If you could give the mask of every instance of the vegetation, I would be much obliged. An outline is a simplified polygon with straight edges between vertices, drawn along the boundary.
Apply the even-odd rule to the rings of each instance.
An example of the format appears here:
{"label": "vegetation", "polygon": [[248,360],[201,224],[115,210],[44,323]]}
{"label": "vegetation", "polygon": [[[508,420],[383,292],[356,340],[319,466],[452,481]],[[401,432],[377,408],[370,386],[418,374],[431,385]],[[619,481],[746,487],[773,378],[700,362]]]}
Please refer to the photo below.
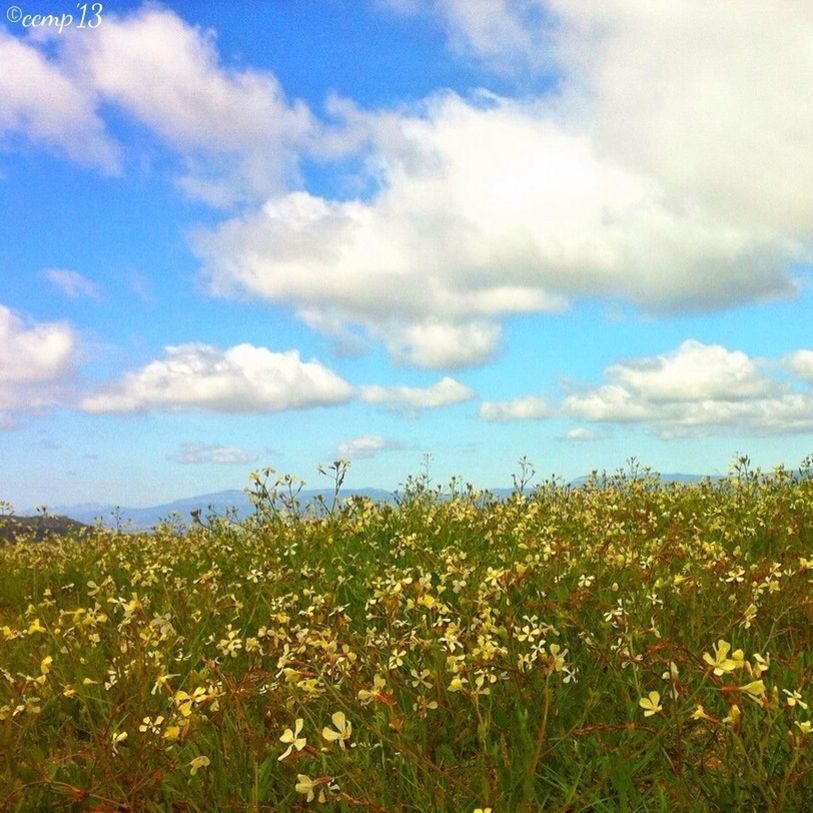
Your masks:
{"label": "vegetation", "polygon": [[[443,500],[425,476],[408,481],[397,505],[378,505],[362,498],[328,501],[312,512],[298,505],[296,481],[263,471],[253,475],[254,518],[201,517],[188,529],[165,523],[147,535],[97,528],[58,542],[18,542],[0,548],[0,811],[297,811],[312,808],[383,811],[809,811],[813,790],[810,680],[813,661],[813,482],[806,471],[752,472],[743,457],[728,480],[669,485],[637,470],[571,488],[553,481],[530,491],[527,460],[513,496],[499,502],[455,482]],[[334,468],[337,493],[343,470]]]}
{"label": "vegetation", "polygon": [[3,541],[13,542],[19,537],[23,540],[30,540],[41,541],[53,536],[75,535],[85,526],[80,523],[66,517],[45,515],[18,517],[11,515],[4,515],[0,510],[0,545]]}

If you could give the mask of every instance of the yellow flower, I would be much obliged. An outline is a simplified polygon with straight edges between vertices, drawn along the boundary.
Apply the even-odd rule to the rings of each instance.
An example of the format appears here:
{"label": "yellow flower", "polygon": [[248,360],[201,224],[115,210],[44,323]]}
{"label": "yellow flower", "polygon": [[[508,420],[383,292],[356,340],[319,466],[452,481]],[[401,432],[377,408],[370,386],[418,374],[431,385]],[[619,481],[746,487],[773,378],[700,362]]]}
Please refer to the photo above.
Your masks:
{"label": "yellow flower", "polygon": [[660,704],[661,697],[658,691],[650,691],[647,697],[643,697],[639,699],[639,705],[644,711],[644,716],[649,717],[662,711],[662,707]]}
{"label": "yellow flower", "polygon": [[735,704],[730,707],[729,712],[727,716],[723,718],[722,722],[727,725],[733,726],[737,724],[741,715],[741,712],[738,705]]}
{"label": "yellow flower", "polygon": [[[324,780],[320,779],[312,780],[306,775],[298,774],[295,788],[296,792],[305,795],[307,803],[313,801],[315,794],[315,790]],[[324,800],[323,790],[320,794],[320,802]]]}
{"label": "yellow flower", "polygon": [[43,675],[47,675],[50,671],[50,667],[53,661],[53,656],[47,656],[43,659],[42,659],[40,668]]}
{"label": "yellow flower", "polygon": [[699,703],[692,714],[692,719],[698,720],[701,719],[711,719],[707,713],[705,712],[704,707]]}
{"label": "yellow flower", "polygon": [[464,686],[465,678],[461,678],[456,675],[450,682],[448,687],[448,691],[453,692],[458,692],[463,690]]}
{"label": "yellow flower", "polygon": [[163,738],[170,741],[175,741],[179,739],[180,733],[180,727],[176,725],[171,725],[166,727],[165,732],[164,730]]}
{"label": "yellow flower", "polygon": [[765,683],[761,680],[756,680],[739,687],[739,690],[744,692],[756,699],[757,698],[765,694]]}
{"label": "yellow flower", "polygon": [[757,607],[752,603],[744,612],[740,623],[744,628],[749,629],[757,614]]}
{"label": "yellow flower", "polygon": [[492,808],[490,807],[486,807],[488,808],[476,808],[473,813],[492,813]]}
{"label": "yellow flower", "polygon": [[795,720],[795,724],[800,730],[803,735],[808,735],[813,728],[813,724],[810,720],[802,722]]}
{"label": "yellow flower", "polygon": [[367,705],[376,699],[380,699],[383,692],[386,687],[386,681],[381,675],[374,675],[373,686],[369,689],[360,689],[357,696],[362,705]]}
{"label": "yellow flower", "polygon": [[190,768],[190,773],[194,776],[200,768],[206,767],[210,765],[210,759],[206,756],[199,756],[194,758],[188,763]]}
{"label": "yellow flower", "polygon": [[283,743],[288,745],[288,748],[278,757],[278,761],[282,761],[291,754],[293,750],[300,751],[305,747],[307,741],[305,737],[299,737],[303,727],[303,718],[296,718],[294,729],[287,728],[279,739]]}
{"label": "yellow flower", "polygon": [[346,720],[345,714],[341,711],[336,711],[331,718],[335,730],[325,726],[322,731],[322,736],[327,740],[331,742],[338,742],[344,749],[352,734],[352,724]]}
{"label": "yellow flower", "polygon": [[128,736],[128,732],[113,732],[111,736],[112,746],[112,751],[114,755],[118,754],[117,746],[121,743],[127,740]]}
{"label": "yellow flower", "polygon": [[565,657],[568,651],[566,649],[563,653],[560,646],[554,643],[549,645],[551,667],[557,672],[565,669]]}
{"label": "yellow flower", "polygon": [[187,692],[180,690],[175,693],[174,699],[182,716],[187,717],[191,715],[194,700]]}
{"label": "yellow flower", "polygon": [[714,648],[714,657],[705,652],[703,658],[706,663],[714,668],[713,670],[715,675],[719,676],[733,671],[744,666],[744,652],[740,649],[734,651],[731,658],[728,657],[731,648],[731,644],[721,639]]}
{"label": "yellow flower", "polygon": [[751,674],[757,679],[761,677],[761,675],[769,669],[770,655],[768,655],[768,660],[758,653],[754,653],[753,657],[754,663],[753,665],[746,663],[746,667]]}
{"label": "yellow flower", "polygon": [[802,695],[796,690],[792,691],[792,692],[785,689],[783,691],[787,696],[787,704],[789,707],[793,707],[797,705],[803,709],[808,710],[808,704],[802,700]]}

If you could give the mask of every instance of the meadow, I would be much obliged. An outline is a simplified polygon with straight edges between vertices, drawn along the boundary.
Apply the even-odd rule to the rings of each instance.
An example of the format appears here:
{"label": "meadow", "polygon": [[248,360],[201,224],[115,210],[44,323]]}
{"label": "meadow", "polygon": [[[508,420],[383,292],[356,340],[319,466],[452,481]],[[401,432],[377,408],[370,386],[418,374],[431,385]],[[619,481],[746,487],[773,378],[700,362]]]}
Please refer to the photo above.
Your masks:
{"label": "meadow", "polygon": [[169,521],[144,534],[96,528],[67,539],[9,544],[0,548],[0,811],[371,811],[375,813],[513,811],[813,811],[813,691],[813,483],[808,460],[799,471],[754,472],[742,457],[728,478],[694,484],[663,483],[641,471],[594,477],[577,489],[553,480],[531,489],[522,474],[512,497],[496,500],[456,481],[441,494],[424,476],[409,479],[394,506],[340,496],[314,511],[297,503],[297,482],[264,469],[251,477],[254,517],[198,516],[191,528]]}

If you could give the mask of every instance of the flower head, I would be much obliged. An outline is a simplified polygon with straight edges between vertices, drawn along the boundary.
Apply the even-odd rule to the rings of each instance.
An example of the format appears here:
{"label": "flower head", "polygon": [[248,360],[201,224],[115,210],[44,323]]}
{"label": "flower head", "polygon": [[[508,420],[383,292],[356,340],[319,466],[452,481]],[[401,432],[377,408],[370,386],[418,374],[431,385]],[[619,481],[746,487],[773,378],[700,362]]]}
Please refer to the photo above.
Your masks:
{"label": "flower head", "polygon": [[291,754],[293,750],[300,751],[304,748],[307,743],[306,738],[299,736],[303,728],[303,718],[296,718],[294,729],[287,728],[279,739],[283,743],[289,746],[278,758],[279,762],[283,760]]}
{"label": "flower head", "polygon": [[692,719],[698,720],[703,719],[711,720],[710,716],[705,712],[704,707],[699,703],[692,714]]}
{"label": "flower head", "polygon": [[651,691],[647,696],[639,699],[639,705],[644,711],[644,717],[650,717],[662,711],[662,707],[660,703],[661,695],[656,691]]}
{"label": "flower head", "polygon": [[322,736],[327,740],[331,742],[338,742],[342,748],[345,748],[347,743],[350,739],[352,732],[352,724],[346,718],[345,714],[341,711],[337,711],[331,717],[334,728],[325,726],[322,731]]}
{"label": "flower head", "polygon": [[721,639],[714,648],[714,658],[708,653],[704,653],[703,658],[707,664],[713,667],[714,674],[718,676],[731,672],[744,666],[744,652],[740,649],[736,650],[728,657],[731,650],[731,644]]}

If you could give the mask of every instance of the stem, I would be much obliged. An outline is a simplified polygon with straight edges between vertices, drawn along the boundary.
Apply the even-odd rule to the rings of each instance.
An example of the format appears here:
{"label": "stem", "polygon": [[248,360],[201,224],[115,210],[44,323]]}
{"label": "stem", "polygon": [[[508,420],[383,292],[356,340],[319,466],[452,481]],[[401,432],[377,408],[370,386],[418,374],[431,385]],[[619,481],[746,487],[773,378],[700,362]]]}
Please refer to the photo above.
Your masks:
{"label": "stem", "polygon": [[525,778],[527,787],[529,782],[533,781],[546,735],[547,724],[551,695],[549,683],[551,674],[550,671],[545,679],[544,700],[542,715],[537,733],[535,746],[532,758],[527,768]]}

